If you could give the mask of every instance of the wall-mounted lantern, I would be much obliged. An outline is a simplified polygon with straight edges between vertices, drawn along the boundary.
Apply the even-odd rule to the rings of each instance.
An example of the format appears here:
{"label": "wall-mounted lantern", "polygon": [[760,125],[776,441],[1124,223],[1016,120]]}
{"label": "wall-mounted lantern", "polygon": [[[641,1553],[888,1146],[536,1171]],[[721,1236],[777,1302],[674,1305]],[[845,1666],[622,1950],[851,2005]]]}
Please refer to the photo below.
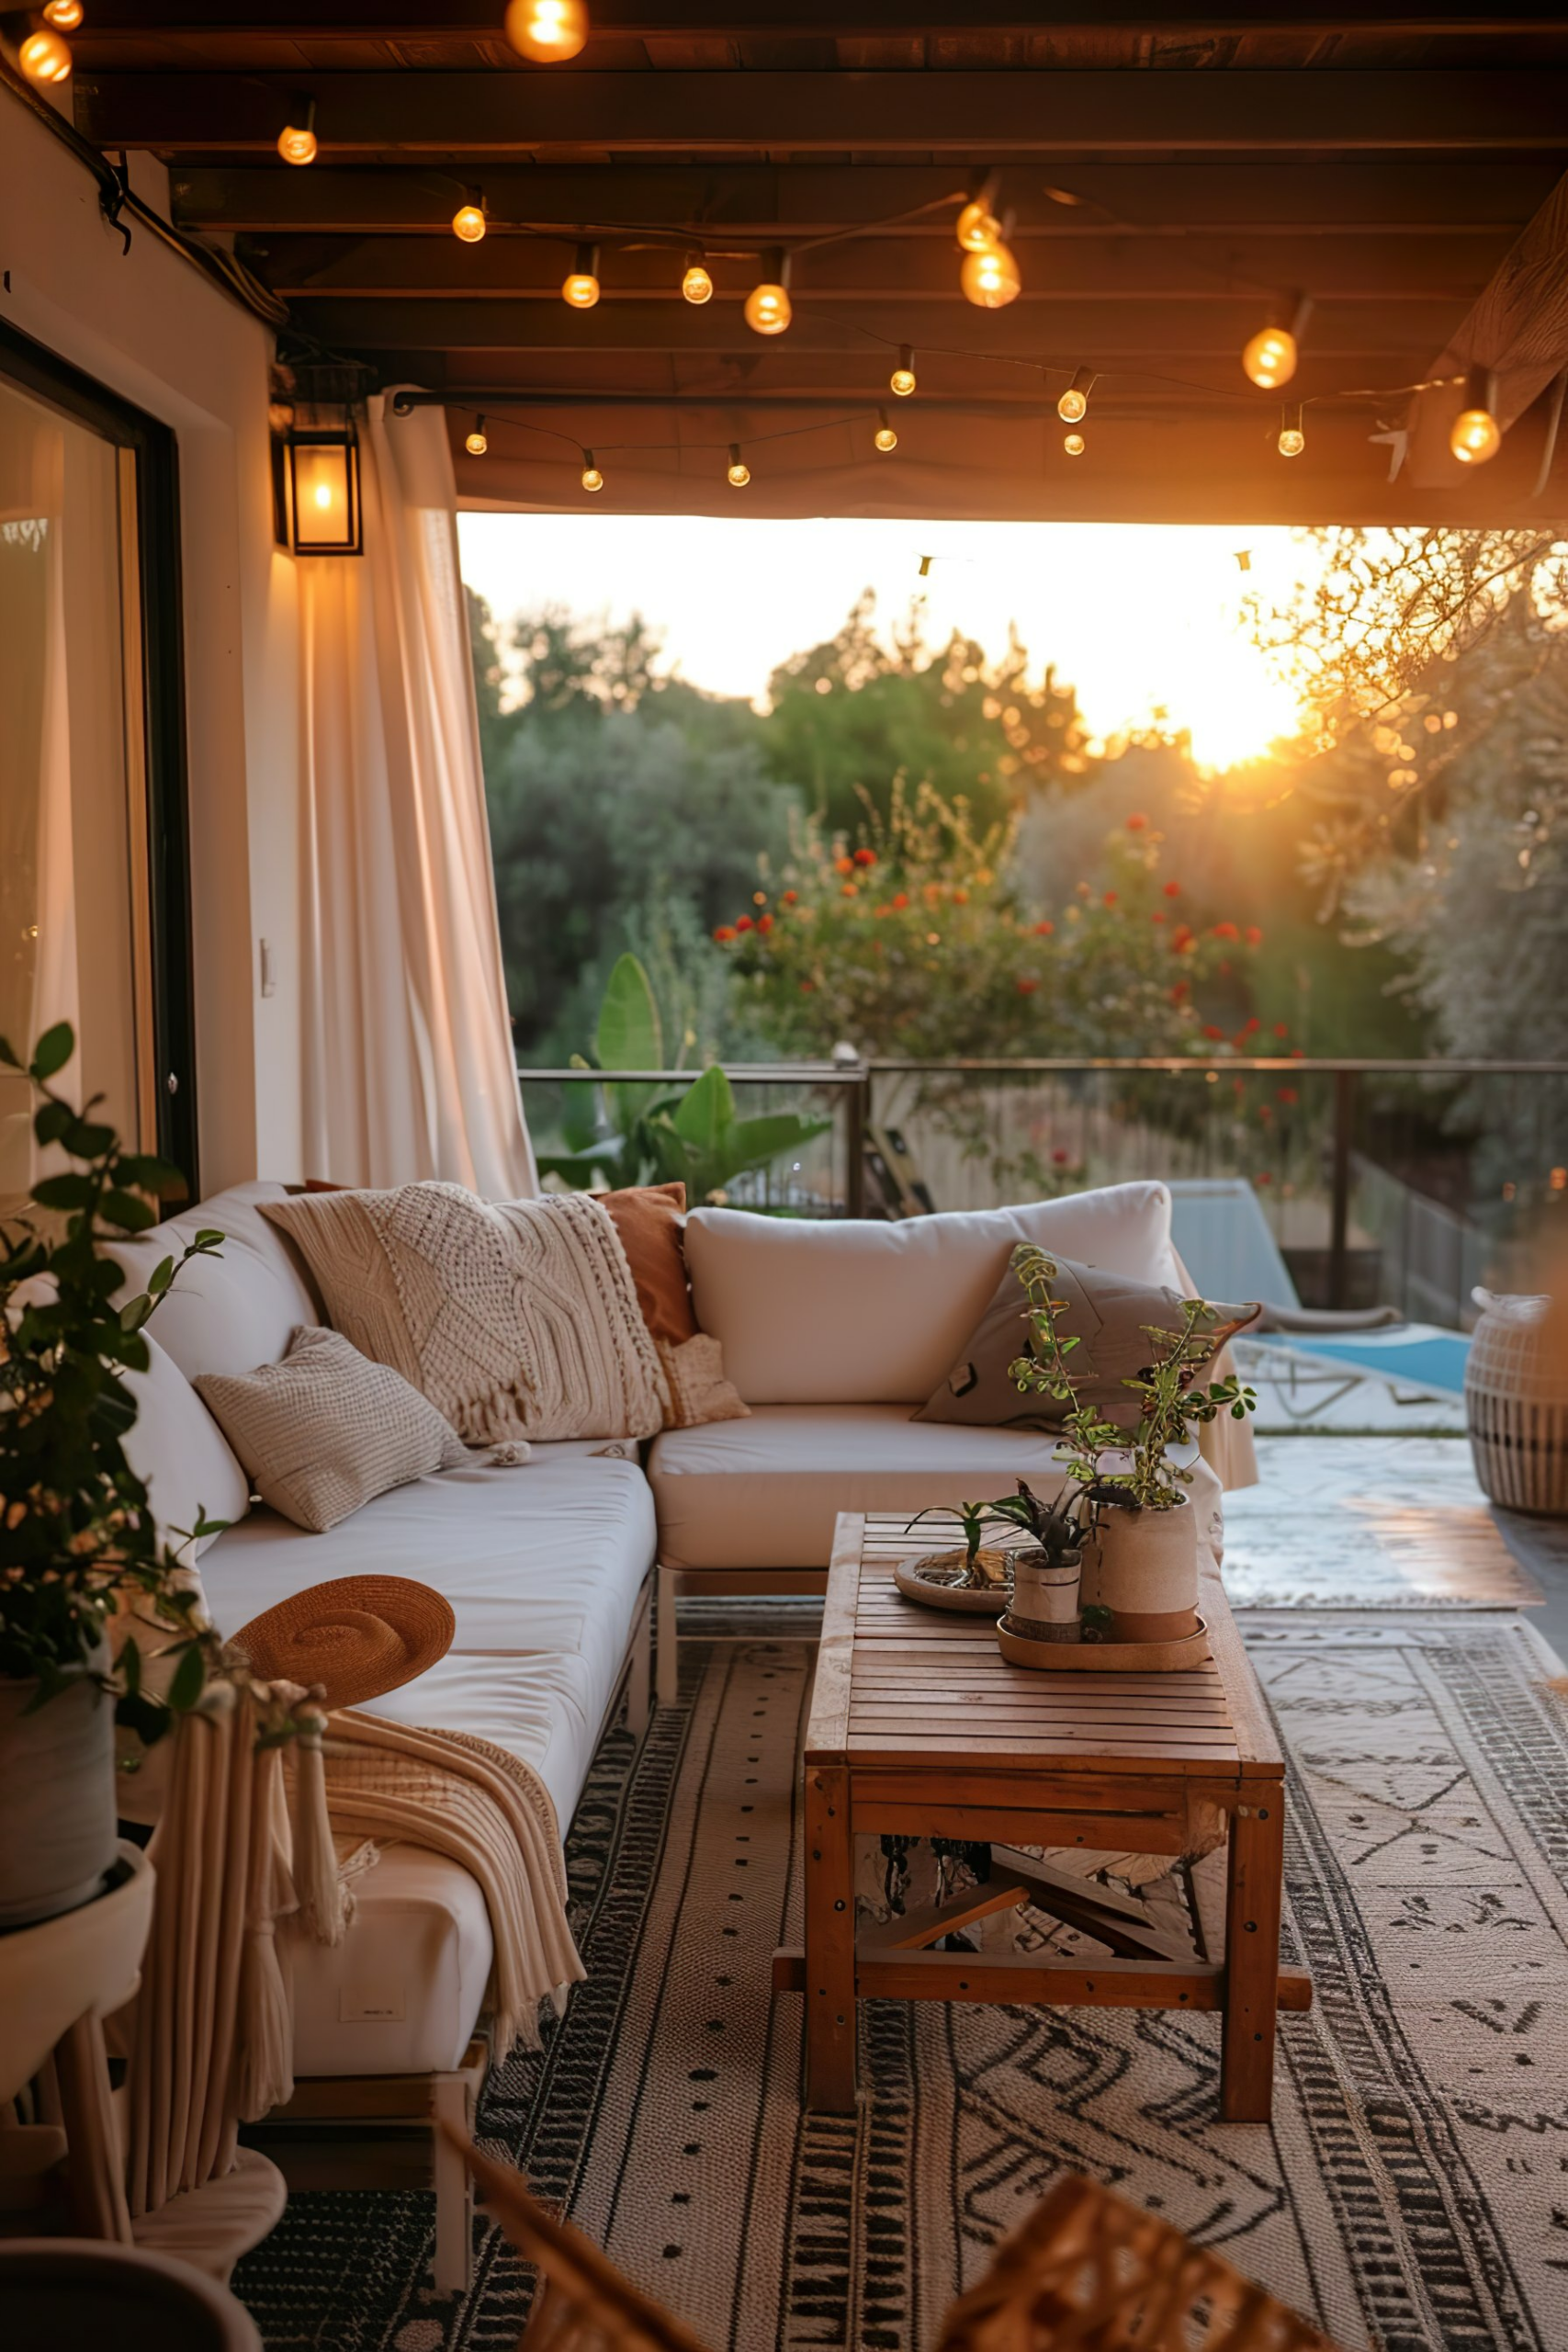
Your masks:
{"label": "wall-mounted lantern", "polygon": [[288,412],[286,424],[275,416],[273,448],[275,530],[279,542],[299,557],[357,556],[363,554],[363,522],[360,486],[360,453],[352,409],[326,410],[315,406]]}

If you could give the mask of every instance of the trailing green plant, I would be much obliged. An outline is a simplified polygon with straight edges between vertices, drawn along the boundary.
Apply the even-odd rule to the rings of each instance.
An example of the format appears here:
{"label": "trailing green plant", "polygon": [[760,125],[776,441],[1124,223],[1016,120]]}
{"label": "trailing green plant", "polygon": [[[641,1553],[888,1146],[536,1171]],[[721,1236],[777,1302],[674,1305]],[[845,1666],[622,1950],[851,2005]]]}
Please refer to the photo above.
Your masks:
{"label": "trailing green plant", "polygon": [[[200,1700],[220,1654],[182,1549],[224,1525],[199,1514],[177,1548],[160,1537],[145,1487],[122,1450],[139,1409],[123,1375],[149,1368],[145,1326],[189,1260],[216,1253],[224,1235],[202,1229],[180,1255],[161,1261],[143,1293],[118,1308],[112,1302],[125,1277],[108,1249],[157,1222],[157,1198],[184,1185],[179,1171],[154,1156],[126,1150],[114,1128],[94,1117],[102,1097],[79,1111],[50,1083],[74,1052],[74,1033],[62,1022],[40,1036],[28,1062],[0,1037],[0,1065],[26,1075],[39,1099],[31,1125],[39,1146],[62,1154],[73,1165],[33,1184],[30,1203],[47,1216],[47,1229],[27,1216],[0,1221],[0,1676],[38,1682],[35,1708],[86,1677],[115,1695],[117,1719],[150,1745]],[[142,1650],[129,1630],[111,1670],[97,1667],[110,1620],[126,1605],[158,1644],[157,1693],[147,1687]]]}
{"label": "trailing green plant", "polygon": [[[829,1119],[784,1113],[739,1118],[730,1080],[716,1063],[684,1087],[626,1079],[567,1084],[561,1123],[562,1149],[540,1153],[540,1170],[582,1189],[602,1182],[616,1187],[682,1181],[694,1205],[721,1197],[735,1178],[798,1150],[832,1124]],[[666,1067],[662,1021],[646,970],[637,956],[626,953],[611,971],[599,1015],[592,1057],[573,1057],[581,1069],[660,1070]]]}
{"label": "trailing green plant", "polygon": [[[1257,1396],[1233,1374],[1206,1384],[1198,1377],[1213,1355],[1216,1309],[1199,1297],[1181,1301],[1179,1327],[1174,1330],[1150,1324],[1140,1327],[1151,1342],[1151,1363],[1122,1384],[1140,1397],[1138,1419],[1131,1430],[1122,1428],[1078,1396],[1068,1358],[1079,1340],[1059,1328],[1068,1304],[1051,1290],[1059,1270],[1054,1257],[1035,1244],[1020,1243],[1010,1261],[1028,1300],[1026,1349],[1008,1368],[1020,1392],[1048,1395],[1068,1407],[1056,1453],[1068,1476],[1098,1506],[1163,1510],[1181,1505],[1194,1474],[1170,1458],[1169,1449],[1189,1441],[1194,1424],[1211,1423],[1225,1411],[1239,1421],[1256,1408]],[[1126,1466],[1107,1466],[1106,1455],[1116,1455]]]}

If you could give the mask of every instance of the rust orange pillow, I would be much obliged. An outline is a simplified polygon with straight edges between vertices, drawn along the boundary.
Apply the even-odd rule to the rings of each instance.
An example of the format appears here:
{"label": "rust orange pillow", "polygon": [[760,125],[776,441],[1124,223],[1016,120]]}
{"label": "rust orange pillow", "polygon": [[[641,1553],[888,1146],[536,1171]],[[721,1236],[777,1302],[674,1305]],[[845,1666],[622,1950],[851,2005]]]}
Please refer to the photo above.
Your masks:
{"label": "rust orange pillow", "polygon": [[643,1318],[658,1351],[670,1391],[670,1427],[691,1427],[749,1415],[749,1409],[724,1374],[720,1343],[699,1329],[693,1307],[683,1250],[685,1185],[676,1181],[663,1185],[628,1188],[597,1194],[598,1203],[611,1218],[627,1259]]}

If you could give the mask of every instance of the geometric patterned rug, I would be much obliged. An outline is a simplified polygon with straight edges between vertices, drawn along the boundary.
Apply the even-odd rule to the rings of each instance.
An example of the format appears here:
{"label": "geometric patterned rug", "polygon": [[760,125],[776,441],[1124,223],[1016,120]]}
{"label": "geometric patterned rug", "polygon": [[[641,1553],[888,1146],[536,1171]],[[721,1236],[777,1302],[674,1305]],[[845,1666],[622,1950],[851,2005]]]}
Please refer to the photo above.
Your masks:
{"label": "geometric patterned rug", "polygon": [[[1277,1613],[1243,1621],[1292,1770],[1287,1849],[1287,1957],[1314,1974],[1314,2009],[1283,2018],[1273,2124],[1219,2124],[1217,2017],[876,2003],[862,2009],[862,2109],[854,2118],[807,2117],[799,2106],[800,2001],[768,1997],[773,1948],[799,1938],[795,1763],[810,1651],[779,1636],[686,1649],[682,1705],[661,1713],[641,1750],[618,1730],[604,1741],[570,1843],[575,1926],[590,1974],[539,2054],[511,2058],[491,2075],[479,2135],[720,2352],[920,2352],[988,2249],[1068,2167],[1105,2180],[1224,2254],[1348,2348],[1558,2352],[1568,2343],[1568,1716],[1542,1685],[1551,1655],[1518,1617]],[[485,2222],[470,2292],[440,2300],[427,2287],[432,2200],[414,2191],[300,2195],[234,2279],[274,2352],[475,2352],[513,2344],[529,2302],[529,2274]]]}

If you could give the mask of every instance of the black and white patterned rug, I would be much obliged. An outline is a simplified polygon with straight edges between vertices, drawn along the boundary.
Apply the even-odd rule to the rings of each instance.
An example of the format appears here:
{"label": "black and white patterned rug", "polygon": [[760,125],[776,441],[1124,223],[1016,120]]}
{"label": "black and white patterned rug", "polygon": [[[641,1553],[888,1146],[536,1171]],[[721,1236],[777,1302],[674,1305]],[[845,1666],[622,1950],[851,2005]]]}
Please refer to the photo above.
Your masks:
{"label": "black and white patterned rug", "polygon": [[[1560,2352],[1568,2342],[1568,1720],[1541,1683],[1551,1655],[1518,1617],[1251,1615],[1246,1629],[1292,1764],[1286,1940],[1315,1978],[1314,2009],[1284,2020],[1274,2125],[1217,2123],[1218,2018],[1177,2014],[873,2005],[863,2010],[863,2111],[856,2120],[802,2115],[799,2001],[768,1996],[773,1946],[799,1939],[795,1765],[811,1652],[776,1636],[688,1652],[683,1706],[661,1714],[641,1751],[621,1732],[604,1741],[573,1830],[570,1871],[588,1975],[542,2055],[511,2060],[491,2077],[480,2134],[720,2352],[915,2352],[933,2342],[953,2290],[984,2267],[987,2249],[1067,2166],[1104,2178],[1224,2254],[1346,2346],[1392,2352]],[[474,2352],[515,2343],[530,2283],[504,2240],[486,2227],[471,2291],[457,2302],[430,2294],[431,2199],[412,2192],[301,2195],[235,2279],[274,2352]]]}

